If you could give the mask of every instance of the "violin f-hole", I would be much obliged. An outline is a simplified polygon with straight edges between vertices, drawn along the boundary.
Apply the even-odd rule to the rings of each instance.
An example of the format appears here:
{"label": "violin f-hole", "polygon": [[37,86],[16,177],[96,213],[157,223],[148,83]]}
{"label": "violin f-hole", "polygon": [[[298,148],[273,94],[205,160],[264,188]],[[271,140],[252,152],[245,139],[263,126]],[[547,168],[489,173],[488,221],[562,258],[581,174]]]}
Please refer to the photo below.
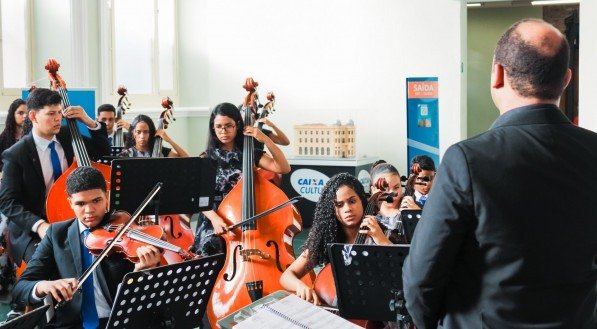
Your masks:
{"label": "violin f-hole", "polygon": [[275,252],[275,260],[277,269],[282,273],[284,271],[281,266],[280,261],[279,252],[279,248],[276,242],[272,240],[270,240],[266,242],[266,246],[269,247],[272,245],[274,246]]}
{"label": "violin f-hole", "polygon": [[171,216],[167,215],[165,218],[165,220],[170,222],[170,235],[176,239],[180,238],[183,234],[182,232],[178,232],[178,234],[175,233],[174,228],[174,220]]}

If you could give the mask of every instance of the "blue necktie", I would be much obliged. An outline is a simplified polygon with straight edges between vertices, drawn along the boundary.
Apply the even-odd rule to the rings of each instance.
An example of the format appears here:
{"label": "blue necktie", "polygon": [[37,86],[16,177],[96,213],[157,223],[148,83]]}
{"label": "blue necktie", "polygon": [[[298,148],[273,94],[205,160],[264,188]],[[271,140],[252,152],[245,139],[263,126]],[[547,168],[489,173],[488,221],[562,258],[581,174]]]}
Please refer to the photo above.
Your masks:
{"label": "blue necktie", "polygon": [[109,143],[110,146],[114,145],[112,144],[113,138],[114,137],[108,137]]}
{"label": "blue necktie", "polygon": [[420,202],[422,206],[424,206],[426,202],[427,198],[427,196],[423,195],[425,196],[421,196],[420,200],[419,198],[419,204]]}
{"label": "blue necktie", "polygon": [[[86,329],[96,329],[99,325],[99,319],[95,303],[95,298],[93,276],[91,274],[83,284],[82,293],[82,304],[81,311],[83,322],[83,327]],[[83,270],[85,270],[93,263],[93,258],[84,242],[86,237],[89,235],[89,229],[85,229],[83,232],[83,239],[81,245],[81,249]]]}
{"label": "blue necktie", "polygon": [[58,154],[55,148],[55,141],[52,141],[49,145],[50,150],[50,154],[53,171],[53,176],[55,182],[61,174],[62,172],[61,165]]}

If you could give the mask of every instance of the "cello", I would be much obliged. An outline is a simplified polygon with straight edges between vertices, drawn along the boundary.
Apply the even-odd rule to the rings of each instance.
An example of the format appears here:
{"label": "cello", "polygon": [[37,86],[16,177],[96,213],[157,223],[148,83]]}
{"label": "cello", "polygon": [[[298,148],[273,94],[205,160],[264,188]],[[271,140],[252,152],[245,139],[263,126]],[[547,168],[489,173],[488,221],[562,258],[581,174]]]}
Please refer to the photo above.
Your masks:
{"label": "cello", "polygon": [[[301,229],[301,217],[291,208],[287,207],[263,217],[259,220],[244,224],[232,234],[224,234],[227,252],[225,264],[216,281],[207,309],[208,320],[213,328],[217,328],[217,321],[233,312],[270,293],[282,289],[279,280],[282,273],[294,260],[292,241],[293,235]],[[217,214],[229,225],[238,223],[252,217],[256,214],[288,201],[287,196],[276,186],[257,173],[254,164],[254,137],[244,135],[242,178],[223,199],[217,210]],[[249,77],[243,86],[248,92],[243,105],[245,126],[252,125],[255,108],[255,82]],[[304,281],[310,285],[311,281],[309,276],[305,276]]]}
{"label": "cello", "polygon": [[[48,193],[46,200],[46,213],[47,221],[51,223],[66,220],[75,217],[74,213],[68,202],[68,196],[66,192],[66,180],[70,173],[78,167],[82,166],[93,167],[99,170],[105,179],[108,189],[110,188],[111,167],[107,165],[91,161],[82,137],[78,128],[76,119],[66,119],[72,138],[72,144],[75,156],[75,159],[69,168],[65,170],[59,178],[53,184]],[[56,60],[51,58],[44,68],[47,70],[52,89],[58,92],[62,97],[62,103],[64,110],[71,105],[68,96],[65,82],[58,73],[60,65]]]}

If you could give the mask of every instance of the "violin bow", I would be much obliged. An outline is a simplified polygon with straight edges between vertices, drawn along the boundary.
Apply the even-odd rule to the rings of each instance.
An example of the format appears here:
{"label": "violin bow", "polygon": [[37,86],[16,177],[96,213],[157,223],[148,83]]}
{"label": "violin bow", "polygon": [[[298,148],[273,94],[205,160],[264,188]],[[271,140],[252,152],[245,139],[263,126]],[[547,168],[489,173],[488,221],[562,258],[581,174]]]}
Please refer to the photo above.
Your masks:
{"label": "violin bow", "polygon": [[296,196],[283,203],[273,207],[245,220],[240,222],[233,225],[228,226],[225,231],[229,231],[233,229],[241,226],[248,223],[256,220],[270,214],[283,208],[289,205],[296,203],[304,197],[300,196]]}

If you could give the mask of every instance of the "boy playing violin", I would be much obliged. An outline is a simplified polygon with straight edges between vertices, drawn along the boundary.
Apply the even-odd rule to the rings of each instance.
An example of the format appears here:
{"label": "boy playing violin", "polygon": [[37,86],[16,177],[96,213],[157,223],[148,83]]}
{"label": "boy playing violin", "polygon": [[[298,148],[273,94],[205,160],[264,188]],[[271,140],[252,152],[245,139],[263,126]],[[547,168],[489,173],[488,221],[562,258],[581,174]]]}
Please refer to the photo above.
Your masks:
{"label": "boy playing violin", "polygon": [[102,328],[106,326],[118,285],[126,273],[155,267],[160,261],[160,251],[153,246],[141,247],[136,251],[140,263],[133,264],[117,252],[105,258],[82,285],[81,293],[75,293],[78,283],[77,279],[92,262],[92,257],[84,244],[84,237],[94,228],[109,219],[106,184],[101,172],[91,167],[79,167],[68,176],[66,186],[70,204],[76,216],[74,219],[52,224],[37,248],[25,271],[13,289],[13,298],[27,304],[36,304],[49,294],[56,302],[67,301],[63,306],[57,309],[51,324],[57,328],[65,327]]}

